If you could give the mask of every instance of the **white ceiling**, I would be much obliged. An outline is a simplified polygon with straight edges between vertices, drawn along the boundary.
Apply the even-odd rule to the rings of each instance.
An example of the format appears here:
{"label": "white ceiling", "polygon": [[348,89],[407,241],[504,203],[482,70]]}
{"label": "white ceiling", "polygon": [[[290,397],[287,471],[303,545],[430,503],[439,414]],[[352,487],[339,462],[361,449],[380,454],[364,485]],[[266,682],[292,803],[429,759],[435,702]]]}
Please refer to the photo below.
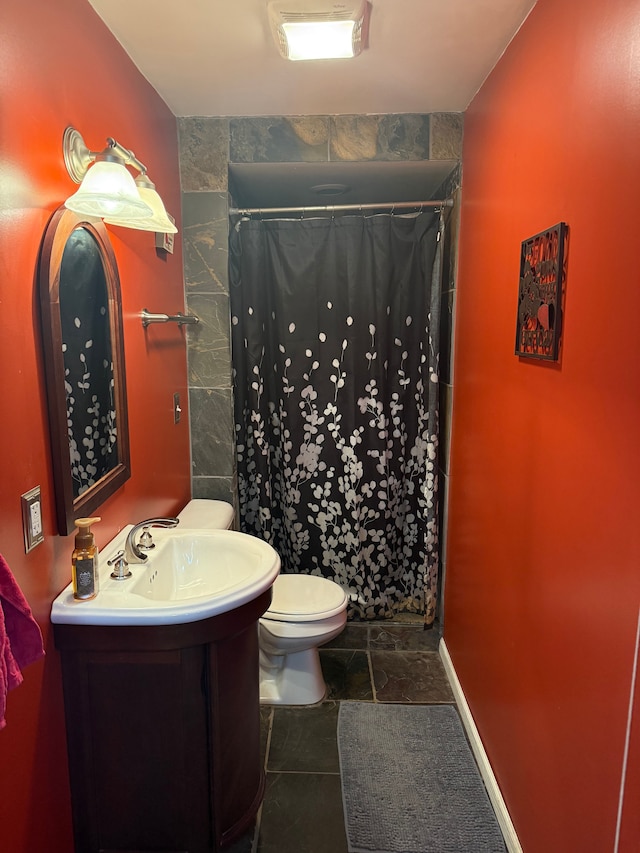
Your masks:
{"label": "white ceiling", "polygon": [[273,41],[267,17],[267,0],[105,0],[88,0],[135,63],[176,116],[228,116],[313,115],[463,112],[532,8],[536,0],[371,0],[369,47],[356,59],[291,63],[280,56]]}

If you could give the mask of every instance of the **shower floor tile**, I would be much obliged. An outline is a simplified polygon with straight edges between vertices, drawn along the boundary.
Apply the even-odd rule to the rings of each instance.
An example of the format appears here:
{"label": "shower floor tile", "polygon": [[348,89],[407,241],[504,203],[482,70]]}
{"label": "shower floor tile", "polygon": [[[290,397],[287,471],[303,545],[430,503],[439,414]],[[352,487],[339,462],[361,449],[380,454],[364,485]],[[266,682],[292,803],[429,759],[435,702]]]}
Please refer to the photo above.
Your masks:
{"label": "shower floor tile", "polygon": [[437,651],[442,633],[437,626],[427,630],[420,628],[400,626],[376,626],[370,627],[369,646],[370,650],[419,651]]}
{"label": "shower floor tile", "polygon": [[275,710],[267,767],[268,771],[339,773],[339,763],[336,734],[339,706],[339,702],[329,701],[313,707],[280,707]]}
{"label": "shower floor tile", "polygon": [[327,700],[354,700],[373,701],[373,693],[370,674],[368,652],[357,650],[320,649],[319,653],[324,678],[327,685]]}
{"label": "shower floor tile", "polygon": [[267,775],[267,786],[261,817],[257,853],[348,853],[344,822],[340,775],[316,773],[269,773]]}
{"label": "shower floor tile", "polygon": [[455,700],[438,652],[370,651],[376,699],[379,702],[417,703],[453,703]]}

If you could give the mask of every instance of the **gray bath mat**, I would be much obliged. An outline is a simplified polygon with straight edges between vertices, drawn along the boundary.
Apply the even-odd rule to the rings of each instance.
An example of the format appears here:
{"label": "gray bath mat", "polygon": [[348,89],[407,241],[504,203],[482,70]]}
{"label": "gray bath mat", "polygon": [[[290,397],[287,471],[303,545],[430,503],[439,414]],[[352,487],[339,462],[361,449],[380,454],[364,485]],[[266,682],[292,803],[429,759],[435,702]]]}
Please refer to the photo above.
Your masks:
{"label": "gray bath mat", "polygon": [[505,847],[501,832],[455,708],[443,705],[432,706],[379,704],[360,702],[342,702],[339,710],[338,739],[346,830],[350,853],[504,853]]}

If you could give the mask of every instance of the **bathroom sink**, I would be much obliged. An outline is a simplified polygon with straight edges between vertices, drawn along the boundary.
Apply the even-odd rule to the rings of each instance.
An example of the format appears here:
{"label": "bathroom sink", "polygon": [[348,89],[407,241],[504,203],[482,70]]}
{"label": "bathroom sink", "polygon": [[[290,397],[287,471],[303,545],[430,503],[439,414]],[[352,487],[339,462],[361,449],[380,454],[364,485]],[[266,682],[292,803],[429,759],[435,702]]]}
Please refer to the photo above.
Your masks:
{"label": "bathroom sink", "polygon": [[173,529],[153,528],[154,548],[148,552],[147,564],[129,566],[131,578],[116,580],[110,577],[111,567],[106,564],[122,549],[131,526],[127,526],[101,551],[99,560],[100,590],[96,598],[88,601],[75,601],[70,583],[53,602],[51,616],[52,623],[95,625],[167,625],[197,621],[232,610],[258,597],[272,585],[280,570],[280,560],[275,550],[265,542],[253,536],[229,530]]}

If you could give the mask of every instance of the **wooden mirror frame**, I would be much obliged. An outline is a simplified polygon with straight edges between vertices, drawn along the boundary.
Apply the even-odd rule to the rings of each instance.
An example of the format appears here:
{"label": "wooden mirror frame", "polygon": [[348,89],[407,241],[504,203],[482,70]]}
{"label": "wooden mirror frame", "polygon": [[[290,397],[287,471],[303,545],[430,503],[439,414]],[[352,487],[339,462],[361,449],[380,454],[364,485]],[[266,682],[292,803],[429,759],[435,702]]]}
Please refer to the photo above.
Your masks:
{"label": "wooden mirror frame", "polygon": [[[38,273],[44,350],[44,359],[48,406],[57,522],[60,535],[67,535],[75,529],[74,519],[90,515],[130,477],[129,435],[122,323],[121,293],[117,264],[107,231],[101,220],[85,220],[62,206],[54,214],[45,231],[40,257]],[[111,340],[117,437],[117,464],[80,495],[74,498],[68,428],[67,404],[60,304],[60,278],[63,253],[69,238],[76,229],[85,229],[96,242],[105,274],[108,306],[108,318]]]}

